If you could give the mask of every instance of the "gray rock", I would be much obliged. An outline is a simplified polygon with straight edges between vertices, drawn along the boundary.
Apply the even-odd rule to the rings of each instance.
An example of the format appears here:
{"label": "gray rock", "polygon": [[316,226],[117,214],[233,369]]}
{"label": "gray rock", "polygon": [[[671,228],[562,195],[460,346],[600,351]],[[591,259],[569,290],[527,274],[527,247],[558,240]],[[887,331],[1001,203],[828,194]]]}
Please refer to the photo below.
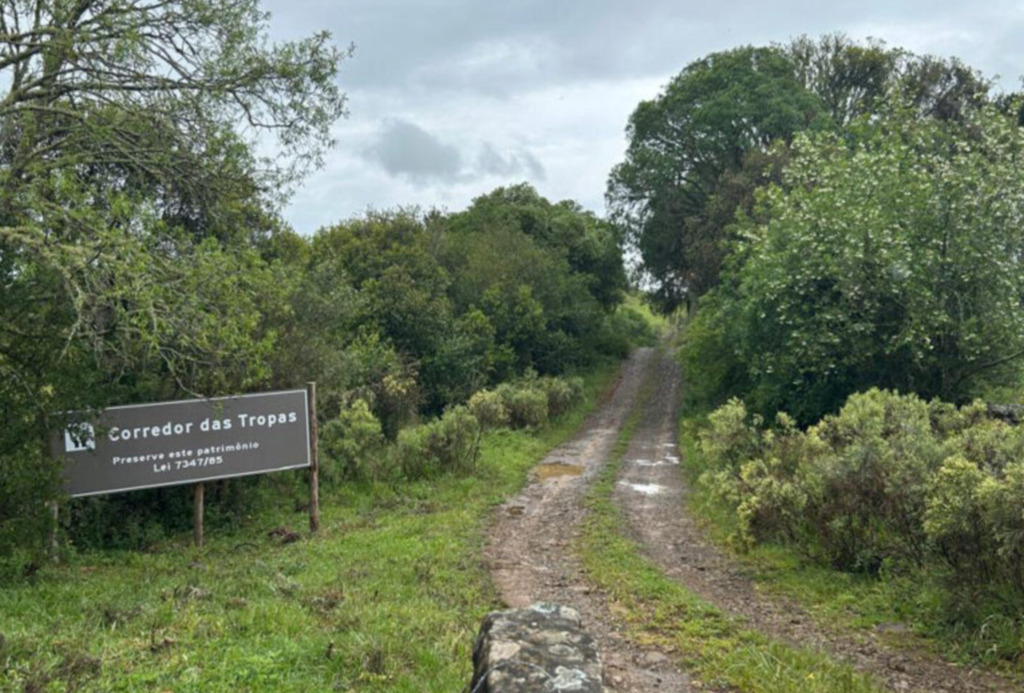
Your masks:
{"label": "gray rock", "polygon": [[582,629],[580,616],[574,609],[556,604],[538,603],[527,608],[490,613],[484,620],[476,640],[473,656],[475,673],[468,689],[471,693],[525,693],[567,691],[578,693],[603,693],[602,667],[594,639]]}

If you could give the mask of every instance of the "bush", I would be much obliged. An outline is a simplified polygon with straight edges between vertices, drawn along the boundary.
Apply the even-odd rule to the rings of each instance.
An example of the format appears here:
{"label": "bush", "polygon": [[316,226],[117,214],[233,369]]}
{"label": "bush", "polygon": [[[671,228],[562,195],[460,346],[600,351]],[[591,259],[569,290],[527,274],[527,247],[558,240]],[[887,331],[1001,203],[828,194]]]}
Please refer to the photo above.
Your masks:
{"label": "bush", "polygon": [[837,569],[876,573],[885,561],[921,563],[925,556],[924,516],[929,482],[944,458],[944,448],[932,430],[930,406],[914,396],[873,390],[851,396],[838,415],[829,416],[801,435],[789,417],[779,416],[773,430],[765,430],[759,417],[749,418],[741,401],[732,400],[710,416],[711,427],[702,435],[701,448],[712,468],[706,479],[718,496],[733,507],[740,522],[739,536],[745,542],[800,538],[803,547]]}
{"label": "bush", "polygon": [[642,312],[628,305],[622,304],[613,312],[604,316],[600,328],[593,337],[593,347],[598,353],[617,358],[625,358],[632,347],[653,346],[657,343],[658,336],[651,323]]}
{"label": "bush", "polygon": [[581,378],[572,378],[568,379],[549,377],[537,379],[536,384],[545,394],[547,398],[549,419],[558,419],[583,399],[583,383]]}
{"label": "bush", "polygon": [[713,469],[737,471],[744,462],[757,458],[763,451],[766,442],[761,427],[762,419],[758,416],[750,418],[745,406],[741,400],[733,398],[709,416],[709,426],[700,436],[700,449]]}
{"label": "bush", "polygon": [[932,484],[924,520],[924,530],[941,558],[951,570],[952,588],[973,593],[998,585],[1006,586],[1015,593],[1018,599],[1024,598],[1024,511],[1024,462],[1018,460],[1006,466],[1005,473],[997,476],[983,470],[959,454],[947,459]]}
{"label": "bush", "polygon": [[704,413],[721,405],[734,395],[745,393],[752,389],[746,366],[736,354],[735,337],[729,333],[729,325],[737,320],[736,316],[727,314],[728,307],[713,293],[701,298],[700,309],[693,318],[687,321],[683,331],[679,354],[686,380],[683,396],[684,405],[692,411]]}
{"label": "bush", "polygon": [[21,449],[0,458],[0,540],[0,582],[20,573],[25,564],[39,560],[45,550],[52,519],[44,501],[59,498],[59,466],[51,459],[34,450]]}
{"label": "bush", "polygon": [[525,383],[511,384],[507,383],[500,385],[497,391],[509,413],[510,425],[514,428],[537,428],[547,423],[549,416],[547,394],[538,387],[534,386],[530,380]]}
{"label": "bush", "polygon": [[942,557],[954,570],[972,582],[990,576],[996,548],[986,525],[980,490],[987,477],[976,465],[958,454],[946,460],[931,484],[923,524],[924,531]]}
{"label": "bush", "polygon": [[480,425],[467,407],[459,406],[448,410],[441,418],[418,426],[402,430],[393,449],[393,454],[404,477],[410,480],[430,478],[446,473],[468,473],[474,471],[479,451]]}
{"label": "bush", "polygon": [[803,533],[803,514],[807,501],[806,491],[794,481],[796,467],[813,453],[810,449],[812,441],[801,435],[792,419],[783,413],[778,414],[773,430],[765,428],[760,416],[749,416],[741,400],[734,399],[709,416],[711,426],[701,434],[700,448],[711,467],[701,480],[721,502],[734,509],[739,521],[738,530],[731,539],[741,548],[746,548],[757,542],[775,538],[794,540]]}
{"label": "bush", "polygon": [[1024,460],[1018,460],[1006,466],[1005,473],[1000,477],[988,476],[978,490],[985,526],[995,546],[996,564],[993,582],[1011,586],[1018,600],[1024,599]]}
{"label": "bush", "polygon": [[851,396],[837,416],[829,416],[806,433],[828,446],[820,458],[799,470],[810,498],[807,519],[820,540],[830,564],[844,570],[876,572],[887,559],[921,564],[925,554],[925,539],[922,524],[927,495],[927,484],[941,464],[943,457],[941,443],[932,433],[928,405],[915,396],[873,390]]}
{"label": "bush", "polygon": [[1024,484],[1024,428],[988,418],[986,408],[981,402],[963,407],[952,414],[946,411],[941,419],[945,460],[930,484],[923,526],[928,539],[940,559],[950,570],[950,583],[956,592],[966,592],[968,601],[980,592],[999,585],[1024,598]]}
{"label": "bush", "polygon": [[745,490],[735,510],[740,522],[740,532],[734,539],[738,539],[741,548],[753,545],[756,541],[770,538],[798,542],[806,535],[803,518],[808,502],[807,492],[801,485],[788,478],[781,470],[785,463],[777,457],[750,461],[741,468],[740,479]]}
{"label": "bush", "polygon": [[983,404],[977,403],[958,408],[938,401],[927,403],[912,395],[875,390],[851,396],[839,413],[800,433],[790,418],[782,414],[770,429],[756,416],[750,417],[742,401],[732,400],[712,414],[699,442],[707,468],[700,480],[716,498],[734,512],[739,527],[733,538],[742,546],[765,541],[789,541],[828,565],[847,571],[877,573],[884,566],[944,566],[952,592],[961,595],[957,603],[970,605],[976,595],[1007,591],[1024,600],[1024,429],[986,418]]}
{"label": "bush", "polygon": [[1001,477],[1011,463],[1024,459],[1024,435],[1021,428],[1010,426],[1000,421],[989,419],[985,414],[985,407],[981,403],[960,409],[958,417],[950,427],[945,445],[947,456],[960,455],[983,471],[992,476]]}
{"label": "bush", "polygon": [[645,346],[652,347],[656,345],[658,336],[650,321],[638,310],[626,305],[620,305],[610,319],[613,331],[626,336],[631,346]]}
{"label": "bush", "polygon": [[501,428],[509,425],[509,412],[498,392],[487,390],[477,391],[469,400],[468,407],[483,429]]}
{"label": "bush", "polygon": [[386,473],[379,463],[385,440],[381,425],[371,411],[368,403],[362,399],[357,399],[348,407],[341,410],[336,418],[328,422],[320,433],[321,445],[325,464],[321,463],[321,477],[328,482],[360,479],[369,477],[379,478]]}

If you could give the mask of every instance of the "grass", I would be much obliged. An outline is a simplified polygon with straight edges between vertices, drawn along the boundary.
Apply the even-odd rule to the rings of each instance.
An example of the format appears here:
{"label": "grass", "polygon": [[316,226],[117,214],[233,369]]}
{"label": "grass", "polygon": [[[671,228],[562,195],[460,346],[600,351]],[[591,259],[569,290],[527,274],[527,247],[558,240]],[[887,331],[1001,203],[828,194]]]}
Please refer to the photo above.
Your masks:
{"label": "grass", "polygon": [[[708,687],[735,689],[757,693],[864,693],[882,690],[872,680],[833,660],[821,651],[787,646],[750,629],[663,575],[661,571],[640,553],[639,547],[623,533],[623,518],[610,499],[620,462],[607,465],[587,497],[588,512],[578,546],[580,557],[590,578],[609,595],[612,610],[624,623],[629,636],[637,642],[656,646],[673,657],[677,663]],[[640,416],[643,399],[648,396],[653,383],[648,383],[619,437],[613,460],[621,460]]]}
{"label": "grass", "polygon": [[[470,477],[450,477],[399,486],[345,485],[322,489],[321,533],[311,537],[303,531],[307,516],[292,511],[292,497],[258,515],[243,529],[230,532],[210,530],[202,553],[191,547],[186,536],[157,545],[152,553],[97,551],[81,554],[0,589],[0,691],[456,691],[470,679],[472,642],[481,617],[498,603],[480,556],[485,528],[493,505],[522,486],[529,470],[550,448],[570,437],[619,370],[612,363],[587,377],[587,404],[538,434],[500,430],[484,436],[478,473]],[[267,532],[283,525],[300,532],[301,540],[285,544]]]}

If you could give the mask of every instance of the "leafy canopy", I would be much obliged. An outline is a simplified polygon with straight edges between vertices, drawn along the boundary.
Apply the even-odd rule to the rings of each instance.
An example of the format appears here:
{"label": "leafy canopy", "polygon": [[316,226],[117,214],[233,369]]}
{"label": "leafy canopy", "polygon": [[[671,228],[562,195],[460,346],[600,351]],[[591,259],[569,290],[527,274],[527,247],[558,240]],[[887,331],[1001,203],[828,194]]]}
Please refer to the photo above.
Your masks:
{"label": "leafy canopy", "polygon": [[[120,402],[237,390],[267,381],[275,335],[267,320],[282,310],[286,284],[250,245],[279,227],[274,205],[331,144],[330,125],[345,112],[345,100],[334,81],[342,55],[323,33],[295,42],[270,45],[265,38],[267,18],[255,0],[0,0],[0,485],[6,497],[26,498],[26,507],[0,507],[0,528],[40,513],[40,500],[56,494],[56,478],[47,471],[42,452],[53,413]],[[270,161],[256,156],[256,137],[272,132],[280,144],[281,157]]]}
{"label": "leafy canopy", "polygon": [[922,117],[959,121],[965,111],[987,102],[989,85],[977,72],[957,61],[918,56],[871,41],[861,45],[838,33],[815,40],[803,36],[786,45],[740,48],[710,55],[687,66],[655,100],[641,102],[630,118],[626,132],[629,141],[625,160],[611,171],[607,193],[608,208],[627,240],[639,253],[642,272],[653,287],[653,297],[665,312],[693,301],[718,283],[737,211],[750,214],[756,188],[777,180],[787,158],[787,146],[796,133],[840,129],[862,116],[875,114],[889,92],[898,90]]}
{"label": "leafy canopy", "polygon": [[874,385],[962,402],[986,386],[1018,373],[1024,350],[1024,278],[1019,262],[1024,255],[1024,176],[1020,164],[1024,146],[1024,133],[1014,121],[990,107],[965,113],[962,123],[921,118],[906,104],[891,105],[881,117],[860,119],[844,136],[828,133],[798,136],[782,183],[763,190],[757,216],[742,223],[731,271],[701,311],[688,348],[691,358],[719,360],[723,347],[733,363],[716,387],[748,393],[757,410],[785,409],[806,423],[837,409],[849,394]]}
{"label": "leafy canopy", "polygon": [[607,198],[613,216],[640,251],[644,270],[657,281],[659,301],[667,310],[686,301],[689,295],[700,295],[716,283],[723,255],[722,226],[730,221],[734,206],[717,215],[715,202],[724,177],[742,170],[747,152],[766,150],[774,141],[787,140],[798,131],[826,123],[823,104],[799,83],[786,56],[779,49],[746,47],[709,55],[687,66],[655,100],[641,102],[630,118],[627,128],[628,146],[625,161],[614,168],[609,179]]}

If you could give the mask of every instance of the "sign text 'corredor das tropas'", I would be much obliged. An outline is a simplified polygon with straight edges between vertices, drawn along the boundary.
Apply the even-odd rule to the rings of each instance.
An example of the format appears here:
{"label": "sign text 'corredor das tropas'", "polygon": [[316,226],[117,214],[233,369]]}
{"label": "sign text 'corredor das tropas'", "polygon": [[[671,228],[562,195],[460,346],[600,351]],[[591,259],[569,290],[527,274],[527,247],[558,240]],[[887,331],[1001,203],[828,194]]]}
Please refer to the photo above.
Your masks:
{"label": "sign text 'corredor das tropas'", "polygon": [[226,397],[113,407],[102,410],[95,419],[76,421],[52,441],[53,454],[65,460],[66,487],[70,496],[83,496],[206,481],[311,466],[307,390],[294,390]]}

